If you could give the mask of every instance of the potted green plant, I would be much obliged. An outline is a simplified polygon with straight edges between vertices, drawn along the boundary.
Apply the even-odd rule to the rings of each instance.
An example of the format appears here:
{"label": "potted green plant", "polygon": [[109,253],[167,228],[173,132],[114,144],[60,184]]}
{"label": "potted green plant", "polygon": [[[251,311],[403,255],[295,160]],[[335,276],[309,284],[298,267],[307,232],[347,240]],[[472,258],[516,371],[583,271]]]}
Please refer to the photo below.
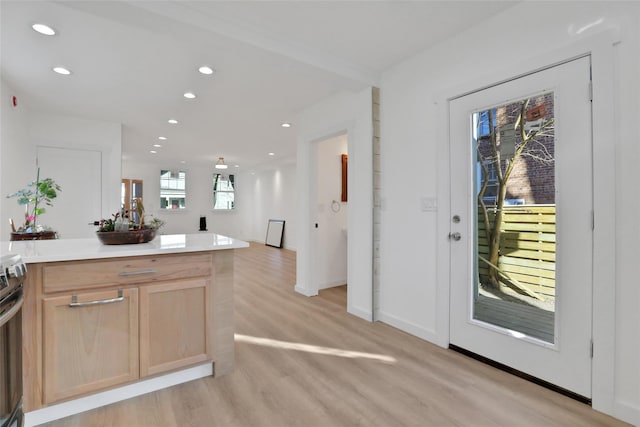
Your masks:
{"label": "potted green plant", "polygon": [[57,236],[56,232],[38,222],[39,216],[46,212],[45,206],[53,206],[53,201],[61,190],[61,186],[51,178],[40,179],[40,171],[38,167],[37,172],[36,180],[29,183],[27,187],[14,193],[7,195],[7,198],[16,198],[19,205],[25,205],[25,210],[24,223],[16,229],[12,220],[11,223],[12,230],[11,235],[11,240],[34,240],[55,239]]}
{"label": "potted green plant", "polygon": [[145,222],[144,206],[141,199],[135,199],[132,211],[122,211],[114,213],[110,219],[103,219],[97,223],[99,228],[96,233],[101,243],[109,245],[126,244],[147,243],[154,239],[156,235],[156,231],[164,225],[164,221],[157,218],[153,218]]}

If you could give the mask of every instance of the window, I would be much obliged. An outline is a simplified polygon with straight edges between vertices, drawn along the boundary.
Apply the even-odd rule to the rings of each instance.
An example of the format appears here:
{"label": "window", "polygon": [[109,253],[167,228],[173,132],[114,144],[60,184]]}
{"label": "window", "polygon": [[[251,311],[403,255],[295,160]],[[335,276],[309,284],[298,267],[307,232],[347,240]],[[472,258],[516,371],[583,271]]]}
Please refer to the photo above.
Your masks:
{"label": "window", "polygon": [[213,174],[213,210],[230,210],[235,208],[235,179],[234,175]]}
{"label": "window", "polygon": [[487,206],[492,206],[496,203],[499,184],[497,176],[496,163],[490,160],[485,160],[484,163],[487,170],[487,174],[485,177],[482,166],[479,161],[476,168],[476,193],[479,193],[481,185],[487,180],[487,186],[484,192],[483,201]]}
{"label": "window", "polygon": [[186,172],[182,171],[161,170],[160,179],[160,208],[169,210],[185,208],[186,192]]}
{"label": "window", "polygon": [[143,184],[142,180],[132,179],[122,179],[121,184],[121,208],[123,208],[125,212],[130,211],[136,200],[142,200],[143,196]]}
{"label": "window", "polygon": [[[489,119],[489,111],[485,110],[478,113],[477,123],[478,135],[477,133],[478,138],[490,134]],[[492,111],[492,126],[495,130],[496,124],[496,111],[495,107]]]}

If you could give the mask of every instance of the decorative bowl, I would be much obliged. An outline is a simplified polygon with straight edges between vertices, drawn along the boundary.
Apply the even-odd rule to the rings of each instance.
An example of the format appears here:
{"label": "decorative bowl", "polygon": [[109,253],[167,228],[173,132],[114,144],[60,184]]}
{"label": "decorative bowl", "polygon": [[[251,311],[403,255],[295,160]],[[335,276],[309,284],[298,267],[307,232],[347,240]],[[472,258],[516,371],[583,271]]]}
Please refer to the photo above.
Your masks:
{"label": "decorative bowl", "polygon": [[52,240],[58,238],[56,231],[42,231],[40,232],[11,232],[10,239],[12,241],[37,240]]}
{"label": "decorative bowl", "polygon": [[156,235],[156,229],[142,229],[140,230],[118,231],[112,231],[96,232],[96,235],[103,244],[108,245],[133,244],[152,242]]}

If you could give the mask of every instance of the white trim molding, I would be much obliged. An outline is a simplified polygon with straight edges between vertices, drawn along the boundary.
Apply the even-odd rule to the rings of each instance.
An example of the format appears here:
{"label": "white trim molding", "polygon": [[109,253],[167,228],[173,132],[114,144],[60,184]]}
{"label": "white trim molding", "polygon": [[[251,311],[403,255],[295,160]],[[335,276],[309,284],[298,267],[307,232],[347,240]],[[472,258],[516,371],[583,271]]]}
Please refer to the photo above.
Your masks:
{"label": "white trim molding", "polygon": [[138,396],[197,379],[213,375],[213,367],[212,362],[179,371],[152,378],[102,392],[57,404],[26,413],[24,419],[24,427],[30,427],[35,426],[121,401]]}

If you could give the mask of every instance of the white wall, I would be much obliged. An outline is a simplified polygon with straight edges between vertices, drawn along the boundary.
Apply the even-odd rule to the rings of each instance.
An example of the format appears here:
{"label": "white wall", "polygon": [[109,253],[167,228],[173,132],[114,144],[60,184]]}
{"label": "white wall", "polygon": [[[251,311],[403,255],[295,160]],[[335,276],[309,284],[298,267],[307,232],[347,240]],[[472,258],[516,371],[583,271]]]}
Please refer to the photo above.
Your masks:
{"label": "white wall", "polygon": [[285,221],[283,241],[283,247],[292,250],[297,250],[296,187],[296,167],[294,163],[288,163],[265,170],[242,174],[243,180],[246,180],[246,190],[240,194],[238,202],[241,206],[245,206],[242,215],[242,224],[244,239],[261,243],[265,242],[267,227],[269,219],[280,219]]}
{"label": "white wall", "polygon": [[[163,164],[136,162],[129,160],[123,160],[123,178],[143,180],[143,196],[146,212],[166,221],[160,234],[174,234],[197,233],[199,229],[199,218],[204,215],[207,219],[207,232],[264,243],[268,219],[285,219],[284,248],[295,249],[295,164],[279,165],[269,170],[263,170],[255,173],[243,172],[236,173],[236,209],[229,211],[213,211],[212,179],[215,172],[213,165]],[[161,210],[159,205],[160,195],[160,169],[182,170],[186,172],[186,208],[182,210]]]}
{"label": "white wall", "polygon": [[[50,113],[32,111],[29,116],[29,132],[30,142],[36,147],[44,147],[65,148],[75,150],[88,150],[100,153],[101,172],[100,176],[101,208],[104,214],[115,210],[119,205],[120,196],[119,187],[121,173],[122,137],[122,124],[61,115]],[[56,209],[56,216],[62,211],[74,212],[74,203],[82,203],[84,194],[71,194],[62,187],[60,201],[56,200],[52,209]],[[78,229],[73,237],[91,237],[95,230],[88,226],[89,222],[100,218],[93,218],[77,217]],[[51,178],[56,179],[53,174],[49,174]],[[47,224],[54,228],[56,224]],[[59,237],[64,238],[64,232]]]}
{"label": "white wall", "polygon": [[[207,228],[208,232],[238,237],[238,232],[235,226],[238,216],[239,208],[231,211],[213,213],[213,203],[212,182],[215,171],[213,163],[209,166],[182,164],[163,164],[135,162],[128,160],[123,160],[123,171],[122,178],[131,179],[139,179],[143,181],[143,197],[146,213],[153,215],[166,222],[160,232],[162,234],[186,234],[198,232],[200,216],[205,216],[207,220]],[[168,169],[186,171],[186,198],[185,209],[175,210],[160,209],[160,171]],[[239,179],[236,185],[240,188],[245,184]]]}
{"label": "white wall", "polygon": [[[102,206],[107,212],[117,209],[119,202],[119,194],[121,146],[121,124],[79,118],[35,111],[22,103],[18,97],[18,108],[13,108],[10,103],[13,91],[3,84],[1,125],[2,129],[2,168],[0,172],[2,179],[2,197],[25,187],[27,183],[35,180],[37,146],[99,151],[101,153],[102,165],[102,187],[95,190],[101,192]],[[3,200],[0,221],[0,239],[9,240],[8,219],[13,218],[16,223],[22,222],[25,207],[19,207],[14,200]],[[62,210],[74,210],[72,205],[60,205],[57,199],[51,209]],[[90,219],[82,218],[81,227],[86,227]],[[75,201],[82,203],[82,195],[75,195]],[[67,192],[64,198],[70,198]],[[54,228],[56,224],[47,224]],[[94,231],[87,229],[87,234]]]}
{"label": "white wall", "polygon": [[314,279],[314,261],[316,256],[312,233],[316,233],[314,222],[316,204],[315,171],[316,166],[313,160],[313,143],[346,132],[349,145],[349,165],[348,186],[349,190],[348,229],[348,274],[347,309],[349,313],[371,321],[373,313],[372,283],[373,223],[373,148],[372,88],[368,88],[358,93],[339,93],[316,104],[302,111],[296,118],[297,140],[298,201],[297,216],[298,222],[297,283],[295,287],[296,291],[309,296],[317,295],[318,289]]}
{"label": "white wall", "polygon": [[316,172],[316,213],[315,221],[318,225],[318,233],[314,233],[316,250],[314,274],[318,289],[322,289],[347,284],[347,222],[348,202],[341,202],[342,176],[342,167],[341,154],[347,154],[347,139],[346,134],[329,139],[315,142]]}
{"label": "white wall", "polygon": [[[398,65],[384,73],[381,83],[381,132],[382,198],[380,319],[429,340],[445,345],[448,341],[448,295],[440,273],[450,268],[440,253],[449,229],[449,218],[439,218],[439,212],[421,212],[420,198],[436,197],[441,211],[448,209],[448,190],[441,185],[447,178],[440,176],[442,153],[447,151],[446,129],[447,121],[436,102],[461,93],[455,91],[471,82],[483,81],[487,84],[503,77],[504,69],[513,69],[523,62],[575,44],[609,28],[618,29],[621,42],[614,47],[614,131],[606,142],[615,153],[615,188],[610,188],[611,199],[615,196],[614,206],[607,206],[604,221],[615,221],[615,241],[609,249],[616,254],[614,274],[607,278],[611,294],[615,293],[615,331],[610,331],[614,344],[610,347],[595,343],[596,351],[615,360],[615,378],[601,378],[601,373],[594,370],[594,382],[611,382],[614,396],[594,395],[594,407],[636,424],[640,424],[640,314],[637,309],[640,298],[640,289],[637,285],[640,269],[635,248],[640,235],[638,216],[640,209],[637,186],[640,180],[639,132],[637,122],[640,113],[637,77],[640,73],[640,7],[637,3],[545,2],[543,8],[537,1],[519,4],[500,15]],[[496,47],[499,54],[488,55],[486,47]],[[602,215],[603,207],[596,206],[597,215]],[[594,94],[594,110],[599,100]],[[536,35],[536,42],[532,44],[532,34]]]}
{"label": "white wall", "polygon": [[[19,206],[14,199],[5,199],[7,195],[25,187],[27,183],[35,179],[36,163],[36,154],[35,147],[30,143],[28,129],[29,110],[21,101],[18,93],[7,86],[3,80],[0,83],[0,240],[10,240],[10,231],[8,221],[12,217],[17,225],[24,219],[24,206]],[[14,95],[18,97],[18,105],[14,109],[11,99]]]}

